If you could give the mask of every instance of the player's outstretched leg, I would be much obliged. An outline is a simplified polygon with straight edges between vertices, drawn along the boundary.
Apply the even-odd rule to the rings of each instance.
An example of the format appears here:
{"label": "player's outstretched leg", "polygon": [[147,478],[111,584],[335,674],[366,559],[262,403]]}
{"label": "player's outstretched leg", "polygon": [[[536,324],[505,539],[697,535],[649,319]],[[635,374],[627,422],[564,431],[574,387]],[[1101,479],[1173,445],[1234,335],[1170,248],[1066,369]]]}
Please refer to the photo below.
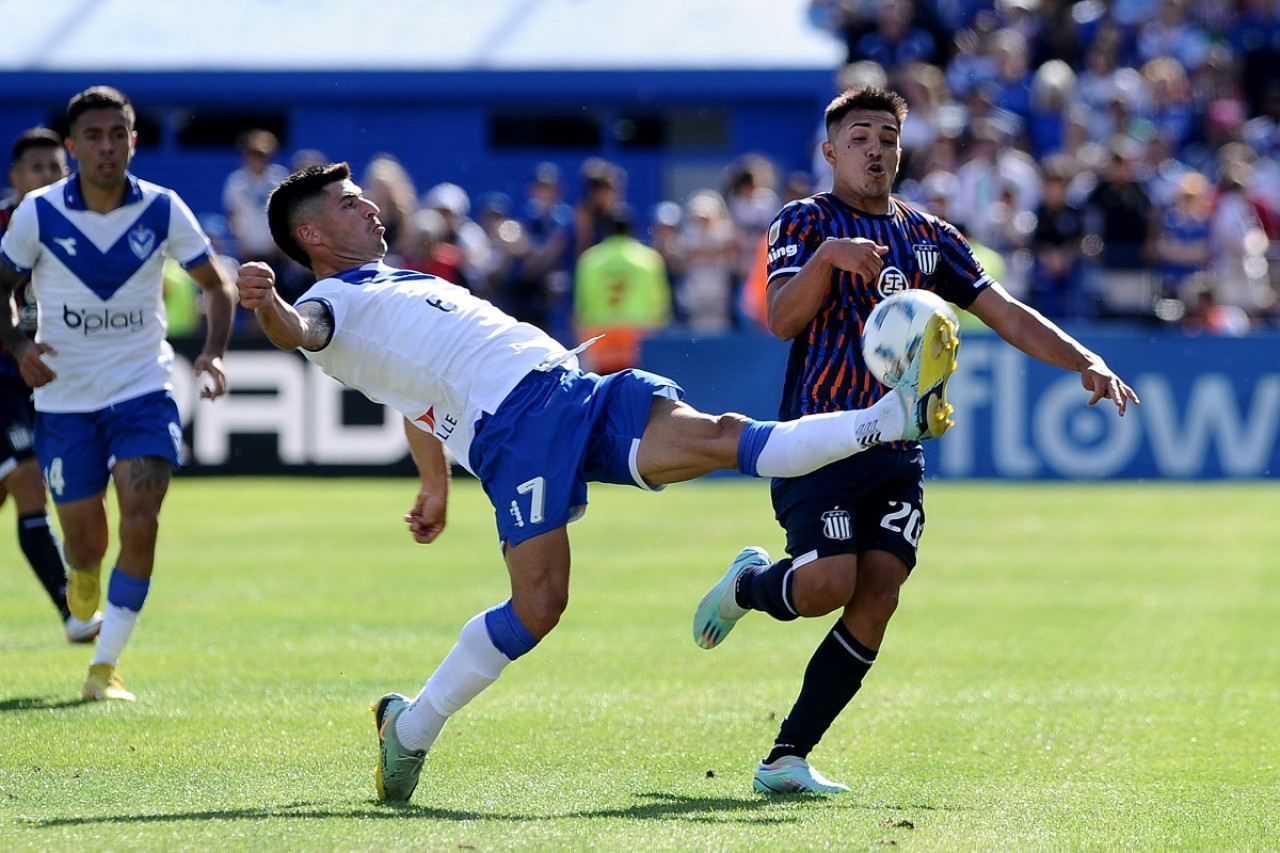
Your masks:
{"label": "player's outstretched leg", "polygon": [[411,751],[403,747],[396,732],[396,723],[401,713],[410,703],[408,697],[398,693],[390,693],[383,696],[373,708],[375,726],[378,732],[380,756],[376,771],[376,787],[378,798],[383,801],[394,802],[407,802],[415,790],[426,755],[426,750]]}
{"label": "player's outstretched leg", "polygon": [[136,701],[136,695],[126,689],[114,665],[109,663],[95,663],[90,666],[87,678],[81,693],[82,699],[97,701],[115,700],[120,701]]}
{"label": "player's outstretched leg", "polygon": [[957,325],[941,312],[935,312],[929,319],[922,343],[905,374],[894,390],[905,408],[904,439],[928,439],[940,437],[954,424],[950,417],[954,409],[946,400],[946,390],[949,379],[956,368],[959,339]]}
{"label": "player's outstretched leg", "polygon": [[702,648],[711,649],[718,645],[732,629],[736,623],[748,610],[736,602],[736,586],[743,572],[752,567],[768,566],[771,562],[769,555],[759,547],[748,547],[743,549],[722,578],[702,599],[695,610],[693,632],[695,643]]}
{"label": "player's outstretched leg", "polygon": [[789,794],[797,793],[834,794],[849,792],[849,786],[826,779],[799,756],[791,755],[784,755],[771,764],[761,763],[757,768],[754,776],[753,787],[757,792],[766,793]]}

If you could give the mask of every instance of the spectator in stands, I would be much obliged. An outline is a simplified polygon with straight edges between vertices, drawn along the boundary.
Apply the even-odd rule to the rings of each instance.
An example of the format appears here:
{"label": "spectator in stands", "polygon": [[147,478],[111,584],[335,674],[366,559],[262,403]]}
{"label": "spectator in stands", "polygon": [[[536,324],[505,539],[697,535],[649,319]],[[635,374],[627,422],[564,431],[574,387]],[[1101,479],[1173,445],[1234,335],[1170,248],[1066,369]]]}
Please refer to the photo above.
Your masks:
{"label": "spectator in stands", "polygon": [[1154,299],[1155,285],[1147,271],[1154,246],[1154,208],[1146,191],[1134,178],[1134,163],[1138,155],[1135,143],[1129,138],[1120,138],[1112,146],[1104,174],[1086,199],[1084,206],[1085,249],[1092,266],[1091,288],[1099,300],[1099,309],[1104,316],[1148,316]]}
{"label": "spectator in stands", "polygon": [[616,214],[623,200],[624,174],[620,167],[603,159],[592,157],[583,162],[580,172],[583,186],[583,196],[574,208],[574,259],[578,258],[587,249],[611,235]]}
{"label": "spectator in stands", "polygon": [[524,260],[522,277],[515,283],[508,312],[521,319],[542,327],[555,339],[566,345],[571,344],[572,266],[573,209],[562,199],[561,171],[554,163],[544,162],[537,165],[527,187],[522,218],[523,227],[528,243],[528,251]]}
{"label": "spectator in stands", "polygon": [[271,264],[278,271],[284,257],[270,238],[265,209],[268,195],[288,173],[285,167],[273,161],[279,146],[277,137],[269,131],[260,128],[243,132],[237,140],[237,149],[241,158],[241,165],[226,178],[223,190],[223,206],[231,234],[235,242],[236,256],[242,261],[261,260]]}
{"label": "spectator in stands", "polygon": [[1210,238],[1210,217],[1212,204],[1209,181],[1199,172],[1189,172],[1181,178],[1177,192],[1171,203],[1159,205],[1160,226],[1157,238],[1155,255],[1161,280],[1161,288],[1164,293],[1184,297],[1188,294],[1187,282],[1194,276],[1207,268],[1212,258]]}
{"label": "spectator in stands", "polygon": [[443,214],[438,210],[423,208],[416,212],[410,222],[409,234],[400,263],[404,268],[433,275],[463,287],[470,287],[464,269],[464,257],[461,249],[456,245],[447,241],[448,227]]}
{"label": "spectator in stands", "polygon": [[1248,314],[1238,306],[1218,303],[1216,295],[1216,282],[1212,273],[1202,272],[1194,275],[1186,282],[1187,292],[1184,297],[1188,310],[1182,324],[1183,331],[1190,336],[1204,335],[1238,337],[1248,334],[1252,325]]}
{"label": "spectator in stands", "polygon": [[1241,159],[1224,163],[1218,178],[1218,193],[1210,224],[1210,238],[1216,284],[1213,300],[1218,304],[1235,306],[1243,310],[1252,318],[1260,318],[1274,310],[1277,295],[1270,285],[1267,255],[1270,242],[1257,209],[1247,196],[1246,190],[1251,176],[1249,164]]}
{"label": "spectator in stands", "polygon": [[734,278],[741,282],[753,264],[761,240],[781,206],[776,190],[777,176],[775,165],[762,155],[749,154],[729,165],[726,176],[724,197],[734,229],[737,255],[734,264]]}
{"label": "spectator in stands", "polygon": [[603,336],[580,355],[585,368],[603,375],[640,365],[640,350],[644,337],[668,325],[671,318],[671,292],[662,255],[634,238],[626,211],[616,210],[610,219],[612,234],[583,253],[577,262],[574,296],[574,319],[578,337],[583,340]]}
{"label": "spectator in stands", "polygon": [[682,274],[676,285],[676,299],[684,321],[691,330],[701,333],[725,333],[732,327],[734,319],[734,301],[737,282],[735,275],[739,258],[733,225],[723,198],[714,190],[704,189],[693,194],[685,206],[684,224],[681,229],[678,252],[682,265]]}
{"label": "spectator in stands", "polygon": [[849,55],[851,59],[868,60],[876,62],[889,71],[913,62],[934,62],[938,57],[938,47],[934,37],[929,31],[916,25],[916,4],[910,0],[883,0],[878,5],[875,29],[859,38]]}
{"label": "spectator in stands", "polygon": [[1042,158],[1075,151],[1084,140],[1086,131],[1085,109],[1075,101],[1076,74],[1068,64],[1061,60],[1052,60],[1040,66],[1035,72],[1032,79],[1031,105],[1027,133],[1031,154]]}
{"label": "spectator in stands", "polygon": [[1073,166],[1072,161],[1065,155],[1058,155],[1045,162],[1043,196],[1041,204],[1035,212],[1035,225],[1031,242],[1035,265],[1028,296],[1033,307],[1052,319],[1072,319],[1083,315],[1081,271],[1081,242],[1083,235],[1082,213],[1069,203],[1068,188]]}
{"label": "spectator in stands", "polygon": [[470,198],[463,188],[453,183],[446,182],[435,185],[427,192],[422,201],[422,207],[440,212],[446,227],[440,241],[456,245],[461,251],[463,260],[462,269],[468,287],[478,295],[487,298],[491,295],[485,288],[484,264],[488,253],[488,238],[483,228],[470,217]]}
{"label": "spectator in stands", "polygon": [[[679,239],[683,216],[683,210],[680,204],[673,201],[663,201],[654,206],[651,216],[649,244],[662,256],[669,283],[678,281],[683,272],[683,260],[680,254]],[[682,320],[677,310],[676,318]]]}
{"label": "spectator in stands", "polygon": [[488,248],[482,268],[485,276],[485,289],[494,296],[494,301],[501,307],[508,303],[517,281],[523,276],[523,263],[529,251],[529,244],[523,225],[512,216],[512,199],[504,193],[490,193],[480,197],[478,222],[485,231]]}
{"label": "spectator in stands", "polygon": [[417,191],[411,177],[396,157],[388,153],[379,153],[370,160],[360,181],[364,195],[380,207],[380,219],[386,229],[384,236],[389,248],[389,264],[398,265],[411,234],[410,222],[418,206]]}
{"label": "spectator in stands", "polygon": [[1199,25],[1188,17],[1186,0],[1159,0],[1156,15],[1143,21],[1138,27],[1135,43],[1137,63],[1145,63],[1158,58],[1169,58],[1175,61],[1184,69],[1194,70],[1204,63],[1208,54],[1209,38]]}

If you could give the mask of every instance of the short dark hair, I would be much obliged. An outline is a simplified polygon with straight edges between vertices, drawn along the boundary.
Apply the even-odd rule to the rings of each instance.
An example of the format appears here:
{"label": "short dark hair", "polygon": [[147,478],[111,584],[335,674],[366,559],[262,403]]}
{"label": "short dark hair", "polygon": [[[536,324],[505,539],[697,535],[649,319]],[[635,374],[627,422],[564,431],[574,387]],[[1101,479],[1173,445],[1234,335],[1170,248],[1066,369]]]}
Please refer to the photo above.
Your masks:
{"label": "short dark hair", "polygon": [[295,171],[283,180],[271,193],[267,202],[268,223],[273,240],[285,254],[307,268],[312,269],[311,259],[294,232],[297,224],[295,215],[308,202],[322,195],[327,186],[351,178],[351,170],[346,162],[314,165]]}
{"label": "short dark hair", "polygon": [[829,137],[834,128],[851,112],[857,110],[882,111],[893,115],[900,131],[908,112],[908,105],[904,98],[896,92],[872,86],[866,86],[846,90],[830,102],[824,113],[825,125]]}
{"label": "short dark hair", "polygon": [[23,155],[30,149],[43,148],[62,149],[62,139],[59,134],[50,129],[42,127],[35,127],[22,132],[17,138],[12,148],[11,157],[11,164],[16,165]]}
{"label": "short dark hair", "polygon": [[135,125],[135,112],[128,98],[121,91],[109,86],[102,85],[89,88],[72,97],[68,105],[67,112],[68,128],[73,127],[77,119],[85,112],[97,109],[118,109],[123,112],[127,126],[132,130]]}

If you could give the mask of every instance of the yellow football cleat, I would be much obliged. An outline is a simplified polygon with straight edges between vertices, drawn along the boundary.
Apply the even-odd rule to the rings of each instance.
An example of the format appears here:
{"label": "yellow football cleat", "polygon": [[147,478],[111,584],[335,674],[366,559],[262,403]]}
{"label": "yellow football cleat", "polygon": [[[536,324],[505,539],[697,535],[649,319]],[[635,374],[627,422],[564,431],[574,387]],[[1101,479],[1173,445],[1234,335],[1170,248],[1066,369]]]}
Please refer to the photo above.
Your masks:
{"label": "yellow football cleat", "polygon": [[81,693],[82,699],[97,701],[117,700],[122,701],[136,701],[136,695],[126,689],[113,664],[102,663],[90,665],[88,676]]}
{"label": "yellow football cleat", "polygon": [[86,570],[71,568],[67,576],[66,601],[72,615],[83,622],[91,622],[98,609],[100,594],[100,569]]}

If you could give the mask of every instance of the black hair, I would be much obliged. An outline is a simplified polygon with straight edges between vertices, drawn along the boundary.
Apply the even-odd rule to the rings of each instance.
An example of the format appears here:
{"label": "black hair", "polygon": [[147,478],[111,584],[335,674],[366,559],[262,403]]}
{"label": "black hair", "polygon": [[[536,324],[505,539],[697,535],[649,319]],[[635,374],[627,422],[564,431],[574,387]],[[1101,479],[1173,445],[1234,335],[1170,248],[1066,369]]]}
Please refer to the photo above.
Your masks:
{"label": "black hair", "polygon": [[84,112],[97,109],[120,109],[123,113],[128,127],[131,131],[135,125],[135,112],[128,98],[121,92],[113,87],[100,85],[92,87],[79,93],[71,98],[67,110],[68,127],[73,128],[76,121]]}
{"label": "black hair", "polygon": [[346,162],[314,165],[295,171],[283,180],[271,193],[267,202],[268,223],[273,240],[285,254],[308,269],[312,269],[311,259],[295,234],[296,214],[305,204],[322,195],[328,185],[351,178],[351,170]]}
{"label": "black hair", "polygon": [[908,105],[904,98],[896,92],[872,86],[867,86],[846,90],[831,101],[824,112],[825,126],[829,136],[834,128],[851,112],[858,110],[887,112],[893,115],[900,131],[908,112]]}
{"label": "black hair", "polygon": [[11,157],[11,164],[16,165],[21,158],[28,150],[36,148],[43,148],[62,149],[62,139],[55,131],[42,127],[37,127],[25,131],[18,136],[12,148]]}

